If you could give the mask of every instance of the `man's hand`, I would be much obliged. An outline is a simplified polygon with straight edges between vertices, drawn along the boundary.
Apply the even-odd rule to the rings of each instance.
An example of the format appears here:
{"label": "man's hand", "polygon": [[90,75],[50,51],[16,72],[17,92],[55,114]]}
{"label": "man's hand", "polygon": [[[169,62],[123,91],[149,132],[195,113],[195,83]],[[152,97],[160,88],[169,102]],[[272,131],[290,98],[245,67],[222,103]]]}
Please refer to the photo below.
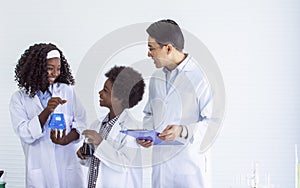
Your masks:
{"label": "man's hand", "polygon": [[169,125],[157,136],[161,139],[168,142],[168,141],[170,142],[175,140],[181,133],[183,129],[184,128],[180,125]]}
{"label": "man's hand", "polygon": [[88,142],[93,143],[95,145],[99,145],[102,141],[103,139],[101,135],[100,137],[100,134],[94,130],[85,130],[81,133],[87,138],[88,138]]}
{"label": "man's hand", "polygon": [[153,141],[147,140],[136,139],[137,143],[146,148],[148,148],[153,145]]}
{"label": "man's hand", "polygon": [[60,130],[56,130],[52,129],[50,133],[50,137],[53,143],[61,145],[67,145],[69,143],[68,139],[66,135],[66,129],[63,130],[62,135],[63,136],[60,136],[61,132],[60,134],[61,131]]}

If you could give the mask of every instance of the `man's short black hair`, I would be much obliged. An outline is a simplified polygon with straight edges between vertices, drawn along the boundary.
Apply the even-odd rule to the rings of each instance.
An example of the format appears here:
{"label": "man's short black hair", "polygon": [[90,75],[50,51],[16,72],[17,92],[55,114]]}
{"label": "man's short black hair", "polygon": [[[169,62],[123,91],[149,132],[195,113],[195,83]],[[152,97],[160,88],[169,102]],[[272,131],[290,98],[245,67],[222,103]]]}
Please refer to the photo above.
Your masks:
{"label": "man's short black hair", "polygon": [[178,24],[174,21],[170,19],[165,19],[153,23],[146,29],[148,30],[146,30],[149,35],[150,36],[155,39],[157,43],[165,45],[168,44],[172,44],[177,50],[182,51],[184,48],[184,38],[181,30]]}

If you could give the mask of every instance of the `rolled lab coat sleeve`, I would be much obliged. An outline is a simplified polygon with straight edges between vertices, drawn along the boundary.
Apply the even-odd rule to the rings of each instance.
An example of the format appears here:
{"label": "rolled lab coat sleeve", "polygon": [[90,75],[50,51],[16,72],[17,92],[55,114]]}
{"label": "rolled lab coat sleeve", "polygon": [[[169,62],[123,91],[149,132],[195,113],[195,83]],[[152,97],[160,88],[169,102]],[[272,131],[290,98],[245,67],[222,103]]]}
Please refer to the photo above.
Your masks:
{"label": "rolled lab coat sleeve", "polygon": [[213,94],[211,88],[207,80],[202,80],[202,84],[201,82],[196,90],[198,98],[198,104],[199,118],[197,122],[189,124],[190,125],[185,125],[187,129],[188,135],[186,140],[187,140],[192,143],[194,143],[192,142],[201,143],[206,133],[208,126],[210,126],[213,122],[215,118],[216,117],[212,117],[213,98]]}
{"label": "rolled lab coat sleeve", "polygon": [[39,120],[38,115],[34,115],[34,116],[30,118],[28,113],[26,111],[26,102],[20,91],[18,91],[12,95],[9,107],[10,111],[10,114],[12,122],[13,129],[23,142],[30,144],[34,142],[43,136],[43,131],[40,124]]}
{"label": "rolled lab coat sleeve", "polygon": [[141,156],[140,149],[136,142],[134,138],[120,133],[119,137],[121,137],[121,142],[118,141],[119,139],[108,138],[107,140],[103,140],[100,145],[96,148],[94,155],[101,160],[104,164],[110,168],[120,172],[128,171],[128,167],[135,167],[141,165]]}

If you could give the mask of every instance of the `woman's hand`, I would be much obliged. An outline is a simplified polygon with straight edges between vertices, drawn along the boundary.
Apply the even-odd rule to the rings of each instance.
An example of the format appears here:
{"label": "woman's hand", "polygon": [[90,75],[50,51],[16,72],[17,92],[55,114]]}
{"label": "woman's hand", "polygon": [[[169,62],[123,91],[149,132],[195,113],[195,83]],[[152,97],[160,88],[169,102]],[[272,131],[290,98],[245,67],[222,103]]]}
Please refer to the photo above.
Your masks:
{"label": "woman's hand", "polygon": [[65,128],[62,132],[62,137],[61,134],[60,136],[61,132],[60,130],[51,129],[50,136],[51,139],[53,143],[61,145],[67,145],[69,143],[68,138],[66,135],[66,130]]}
{"label": "woman's hand", "polygon": [[50,98],[47,104],[47,106],[38,116],[40,123],[42,129],[47,120],[49,116],[53,111],[54,113],[55,108],[60,104],[64,104],[68,101],[66,100],[64,100],[59,97],[54,97]]}
{"label": "woman's hand", "polygon": [[50,133],[50,137],[53,143],[61,145],[66,145],[72,142],[73,141],[77,140],[79,137],[79,135],[75,129],[73,128],[66,136],[66,130],[65,128],[62,132],[62,136],[61,133],[61,131],[59,130],[52,129]]}
{"label": "woman's hand", "polygon": [[51,112],[54,112],[55,108],[60,104],[63,104],[67,102],[67,100],[64,100],[59,97],[54,97],[50,98],[47,104],[47,105],[46,109]]}

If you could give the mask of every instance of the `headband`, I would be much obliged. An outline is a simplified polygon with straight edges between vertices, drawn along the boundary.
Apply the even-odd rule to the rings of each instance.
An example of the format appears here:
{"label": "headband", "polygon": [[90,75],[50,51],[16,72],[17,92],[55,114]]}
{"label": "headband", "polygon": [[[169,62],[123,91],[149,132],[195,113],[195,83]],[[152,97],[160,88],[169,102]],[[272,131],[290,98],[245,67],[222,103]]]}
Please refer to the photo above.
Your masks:
{"label": "headband", "polygon": [[56,58],[60,58],[60,54],[58,50],[52,50],[47,53],[47,58],[46,59]]}

